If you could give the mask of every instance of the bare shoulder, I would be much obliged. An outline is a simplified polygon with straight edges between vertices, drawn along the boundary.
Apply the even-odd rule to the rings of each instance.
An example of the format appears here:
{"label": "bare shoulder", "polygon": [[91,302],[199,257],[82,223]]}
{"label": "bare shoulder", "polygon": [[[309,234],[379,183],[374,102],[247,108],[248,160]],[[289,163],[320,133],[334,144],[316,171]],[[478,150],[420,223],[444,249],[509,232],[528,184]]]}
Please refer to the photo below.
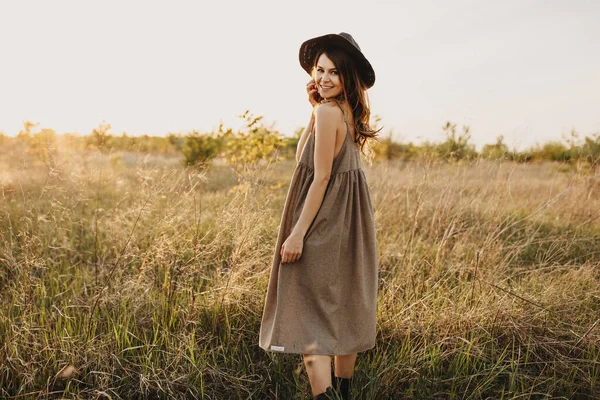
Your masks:
{"label": "bare shoulder", "polygon": [[333,122],[338,120],[342,116],[342,112],[340,108],[333,102],[327,103],[322,103],[315,107],[315,117],[322,120],[330,120]]}

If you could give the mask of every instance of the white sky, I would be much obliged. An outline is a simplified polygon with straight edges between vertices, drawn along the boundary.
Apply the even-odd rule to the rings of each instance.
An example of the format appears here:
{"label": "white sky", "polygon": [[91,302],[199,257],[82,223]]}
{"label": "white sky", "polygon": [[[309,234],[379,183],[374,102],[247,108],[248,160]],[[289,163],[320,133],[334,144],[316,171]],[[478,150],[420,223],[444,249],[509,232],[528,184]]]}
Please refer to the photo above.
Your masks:
{"label": "white sky", "polygon": [[248,109],[288,135],[308,121],[311,112],[304,88],[309,77],[298,64],[298,50],[302,41],[315,36],[343,31],[351,33],[375,68],[377,80],[370,92],[373,113],[380,116],[386,132],[392,131],[395,138],[402,141],[443,140],[441,127],[447,120],[471,126],[474,144],[492,143],[502,133],[510,145],[520,147],[559,138],[573,128],[586,136],[600,131],[600,0],[537,0],[341,1],[303,2],[267,1],[66,1],[0,0],[0,131],[15,136],[27,119],[60,132],[87,133],[104,121],[111,124],[113,133],[163,135],[169,132],[212,131],[222,121],[229,126],[239,126],[238,115]]}

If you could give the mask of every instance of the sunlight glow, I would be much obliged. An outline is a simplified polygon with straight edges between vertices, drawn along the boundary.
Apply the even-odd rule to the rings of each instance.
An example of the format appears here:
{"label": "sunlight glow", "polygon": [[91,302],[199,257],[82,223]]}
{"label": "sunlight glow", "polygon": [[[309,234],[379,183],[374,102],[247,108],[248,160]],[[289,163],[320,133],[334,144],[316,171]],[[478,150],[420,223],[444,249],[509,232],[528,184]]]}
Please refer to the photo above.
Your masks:
{"label": "sunlight glow", "polygon": [[273,1],[247,2],[118,2],[114,0],[92,3],[69,0],[50,2],[32,0],[0,4],[0,28],[2,64],[0,68],[0,131],[14,137],[28,120],[58,131],[86,134],[103,122],[112,124],[113,133],[164,135],[170,132],[213,131],[223,122],[231,126],[239,123],[237,116],[248,110],[276,124],[276,128],[289,135],[309,120],[310,108],[304,90],[308,77],[298,64],[298,49],[303,40],[326,33],[345,31],[351,32],[375,68],[377,81],[370,93],[373,114],[380,116],[382,125],[400,141],[440,140],[446,121],[470,126],[478,148],[503,134],[510,146],[522,146],[559,138],[573,128],[585,135],[600,131],[597,95],[600,90],[600,56],[595,38],[600,37],[600,2],[524,2],[516,0],[494,3],[463,0],[450,2],[375,2],[366,13],[361,2],[329,2],[318,7],[306,4],[286,5]]}

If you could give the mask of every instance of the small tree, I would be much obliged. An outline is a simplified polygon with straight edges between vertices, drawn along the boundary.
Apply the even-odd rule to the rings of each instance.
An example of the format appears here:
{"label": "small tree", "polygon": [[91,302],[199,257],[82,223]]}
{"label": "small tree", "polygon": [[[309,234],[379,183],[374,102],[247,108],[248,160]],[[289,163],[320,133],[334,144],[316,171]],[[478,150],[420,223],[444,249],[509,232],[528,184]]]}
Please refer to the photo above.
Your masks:
{"label": "small tree", "polygon": [[266,127],[261,123],[263,116],[256,117],[247,111],[239,117],[245,120],[246,125],[239,131],[234,133],[231,129],[227,130],[223,135],[225,141],[224,152],[224,159],[236,171],[239,183],[250,182],[261,162],[275,162],[280,159],[278,150],[285,144],[282,134],[270,127]]}
{"label": "small tree", "polygon": [[532,149],[533,159],[539,161],[543,160],[552,161],[570,161],[570,154],[568,149],[562,142],[556,141],[549,141],[542,145],[536,144]]}
{"label": "small tree", "polygon": [[184,157],[183,162],[184,166],[191,166],[203,168],[209,165],[211,161],[220,151],[222,147],[222,138],[220,135],[216,137],[211,134],[201,134],[197,131],[193,131],[186,135],[181,146],[181,151]]}
{"label": "small tree", "polygon": [[40,132],[34,134],[29,141],[29,146],[27,152],[33,156],[35,160],[40,162],[51,168],[54,168],[57,151],[57,136],[54,130],[45,128],[40,130]]}
{"label": "small tree", "polygon": [[107,132],[112,128],[110,124],[101,123],[98,127],[93,129],[93,130],[87,139],[87,143],[88,147],[96,148],[101,152],[106,152],[109,148],[111,139],[111,135]]}
{"label": "small tree", "polygon": [[444,133],[446,136],[446,141],[438,145],[437,149],[440,157],[451,160],[473,159],[477,156],[474,145],[469,144],[471,137],[470,128],[467,126],[463,126],[463,132],[457,135],[457,125],[448,121],[443,128]]}
{"label": "small tree", "polygon": [[393,140],[391,130],[386,137],[382,139],[378,139],[376,143],[373,147],[374,155],[374,159],[379,160],[392,160],[396,159],[409,160],[417,156],[418,148],[411,142],[407,143],[400,143]]}
{"label": "small tree", "polygon": [[288,158],[294,158],[296,153],[297,147],[300,139],[306,127],[300,127],[295,130],[293,135],[291,137],[287,137],[283,139],[284,144],[280,150],[283,157]]}
{"label": "small tree", "polygon": [[600,133],[594,135],[590,137],[586,136],[583,143],[581,151],[582,155],[590,164],[595,170],[600,163]]}
{"label": "small tree", "polygon": [[176,134],[169,132],[167,136],[167,139],[172,148],[176,151],[181,151],[185,142],[185,137],[184,137],[179,133]]}
{"label": "small tree", "polygon": [[492,159],[498,159],[506,157],[509,152],[509,148],[504,142],[504,135],[499,135],[496,140],[496,144],[487,144],[483,146],[481,154],[483,158]]}
{"label": "small tree", "polygon": [[17,141],[27,145],[29,145],[33,137],[33,128],[37,127],[40,123],[34,123],[30,121],[25,121],[23,125],[24,125],[22,130],[20,130],[17,136]]}

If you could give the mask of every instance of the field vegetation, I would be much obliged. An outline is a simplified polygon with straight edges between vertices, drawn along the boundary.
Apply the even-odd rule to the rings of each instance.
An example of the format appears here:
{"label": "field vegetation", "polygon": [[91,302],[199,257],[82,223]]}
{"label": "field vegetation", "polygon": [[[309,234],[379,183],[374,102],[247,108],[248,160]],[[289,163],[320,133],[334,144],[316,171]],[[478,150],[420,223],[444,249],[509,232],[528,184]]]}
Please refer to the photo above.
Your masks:
{"label": "field vegetation", "polygon": [[[258,332],[277,228],[293,167],[294,138],[285,138],[253,115],[245,113],[246,127],[237,132],[224,127],[213,133],[172,134],[164,138],[116,136],[103,124],[86,136],[60,134],[27,122],[18,137],[0,136],[0,398],[88,398],[95,399],[170,398],[237,399],[307,399],[308,383],[299,356],[266,353],[257,346]],[[469,141],[469,130],[447,123],[445,141],[437,144],[401,144],[385,138],[375,148],[375,161],[364,164],[375,208],[380,267],[377,347],[360,355],[352,389],[358,399],[600,399],[600,177],[597,170],[600,142],[598,135],[581,139],[575,132],[565,143],[552,143],[522,152],[511,152],[501,139],[477,153]]]}

